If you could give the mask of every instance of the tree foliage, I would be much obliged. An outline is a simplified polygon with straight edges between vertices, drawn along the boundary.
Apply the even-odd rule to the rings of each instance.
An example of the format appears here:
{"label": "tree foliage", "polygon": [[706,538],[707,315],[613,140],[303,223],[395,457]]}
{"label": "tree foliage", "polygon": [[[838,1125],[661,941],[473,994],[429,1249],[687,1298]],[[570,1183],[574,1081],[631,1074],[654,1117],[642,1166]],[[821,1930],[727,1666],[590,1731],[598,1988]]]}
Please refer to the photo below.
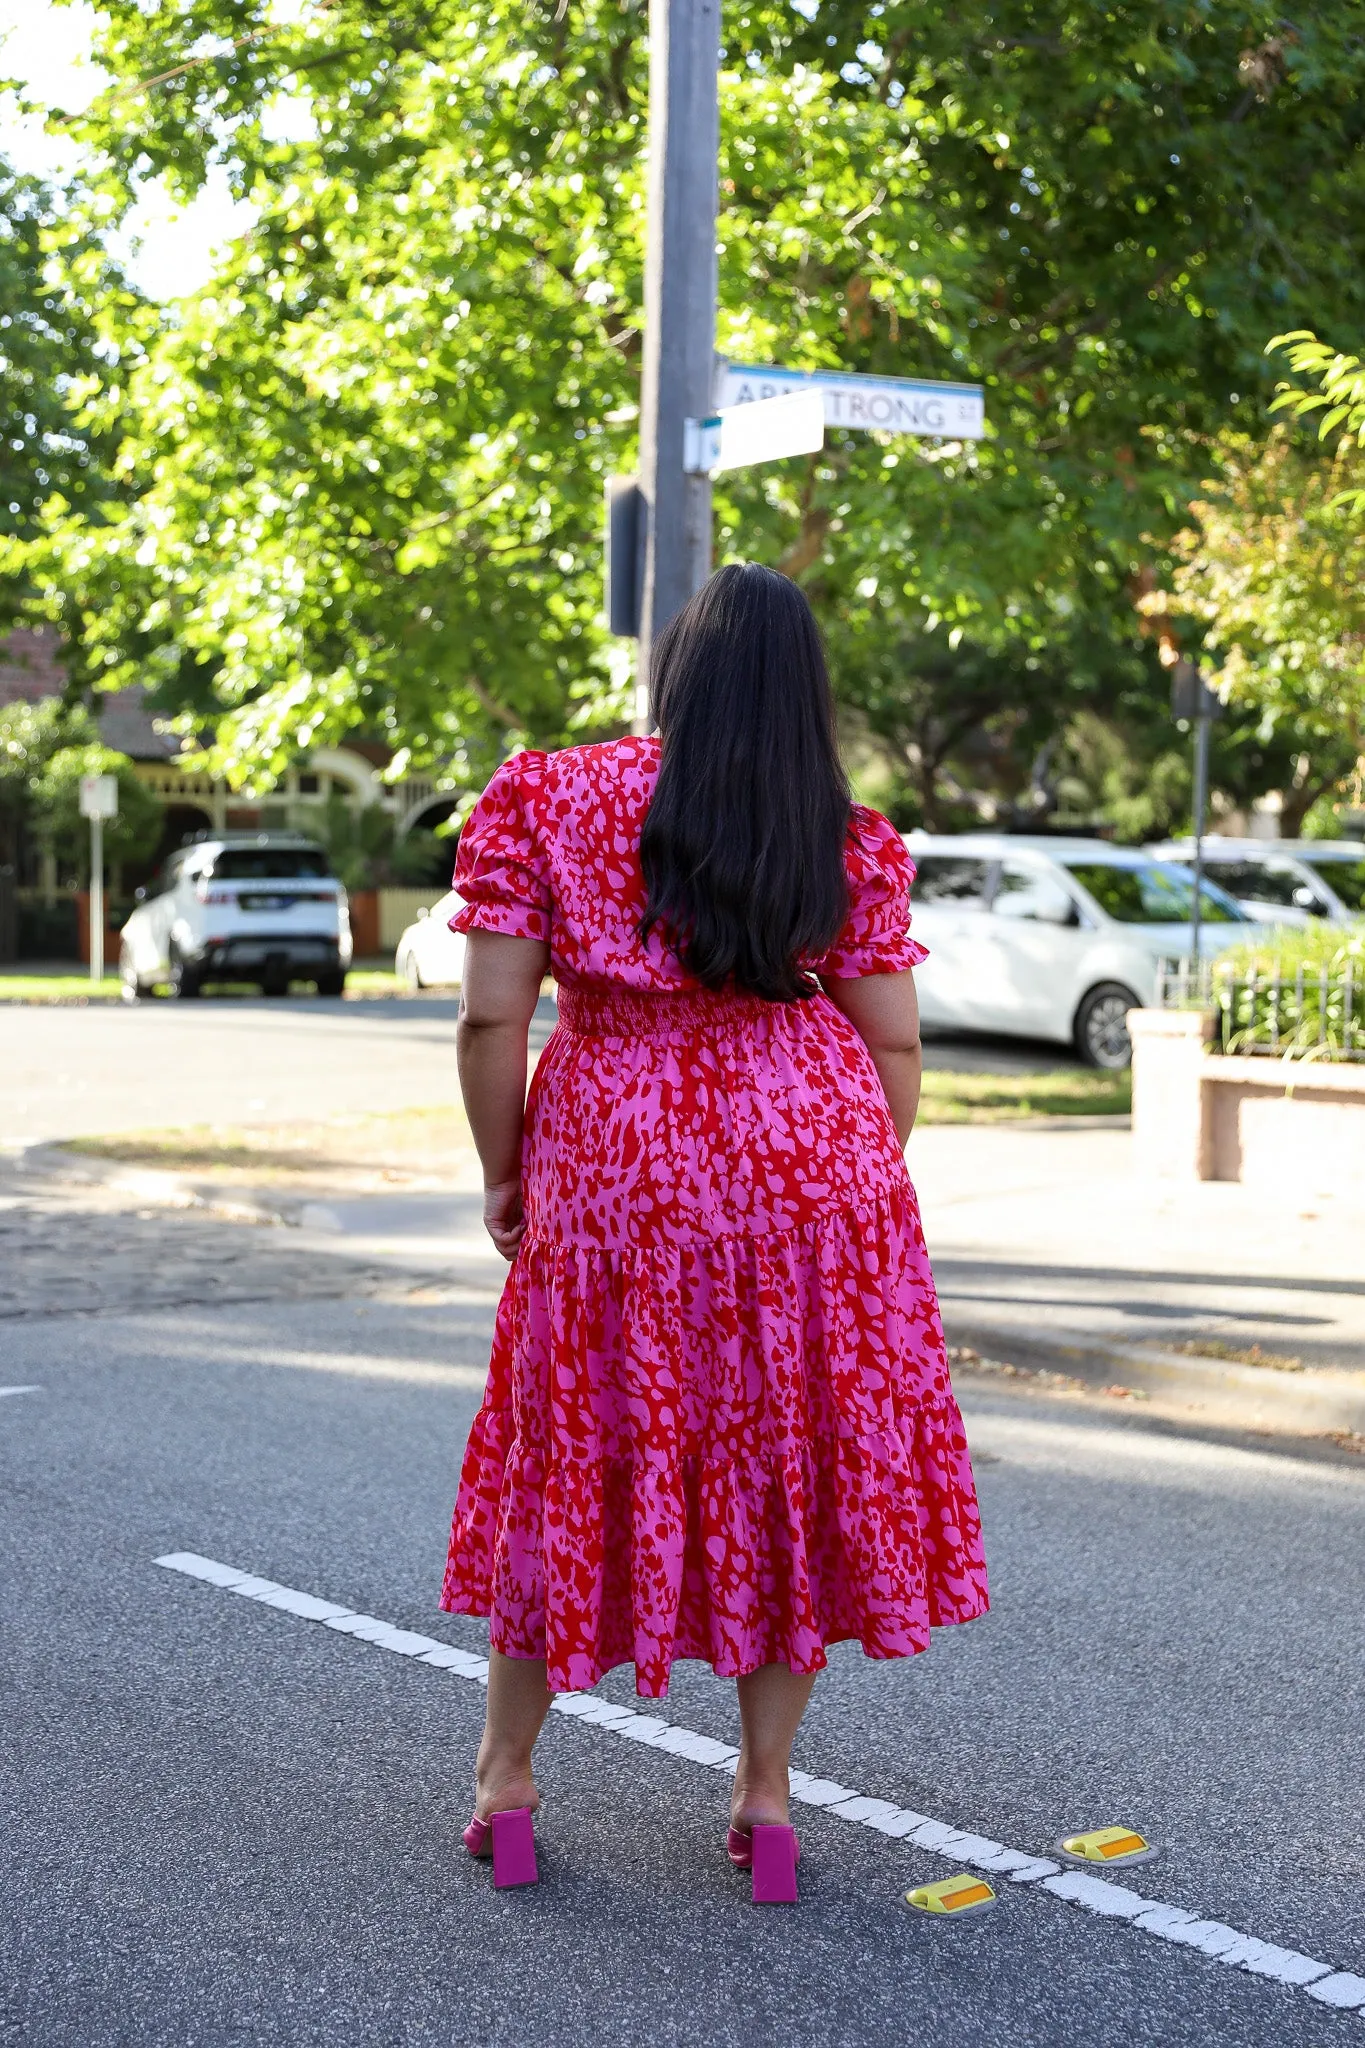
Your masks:
{"label": "tree foliage", "polygon": [[[106,323],[118,361],[87,393],[86,430],[122,435],[112,505],[55,504],[34,568],[97,681],[154,680],[161,708],[216,719],[224,752],[244,775],[360,724],[471,782],[515,739],[556,741],[609,729],[624,707],[623,675],[599,621],[601,480],[633,461],[641,321],[645,15],[637,0],[333,1],[284,16],[265,0],[149,0],[112,9],[100,54],[121,81],[175,75],[92,108],[82,130],[108,163],[96,205],[121,206],[149,173],[192,193],[218,155],[259,216],[206,291],[159,324],[123,306]],[[983,381],[992,434],[975,448],[834,433],[822,457],[729,478],[718,498],[718,548],[781,563],[803,578],[830,633],[846,691],[902,761],[927,813],[950,792],[964,702],[1006,760],[1001,785],[1026,783],[1058,713],[1154,689],[1130,607],[1138,575],[1179,526],[1215,435],[1254,424],[1269,393],[1265,339],[1298,319],[1360,332],[1365,310],[1360,238],[1365,48],[1350,0],[1330,0],[1291,29],[1260,0],[1011,0],[1000,8],[733,0],[724,27],[720,346],[735,359]]]}
{"label": "tree foliage", "polygon": [[79,782],[85,774],[113,774],[118,782],[118,816],[104,822],[104,846],[110,862],[145,859],[154,851],[163,825],[161,801],[139,780],[130,758],[103,745],[94,717],[84,707],[49,698],[35,704],[21,701],[0,708],[0,857],[13,863],[23,834],[53,853],[62,872],[86,878],[89,865],[89,824],[79,811]]}
{"label": "tree foliage", "polygon": [[[0,545],[32,539],[41,529],[44,508],[54,497],[81,516],[104,491],[102,463],[109,449],[75,422],[71,401],[96,365],[94,313],[87,287],[97,271],[108,286],[115,277],[111,267],[79,232],[68,237],[68,262],[60,266],[45,245],[57,229],[58,201],[40,180],[19,175],[0,159],[0,500]],[[0,575],[0,634],[12,625],[27,593],[25,578]]]}
{"label": "tree foliage", "polygon": [[1281,428],[1261,447],[1240,439],[1226,444],[1220,478],[1190,507],[1196,523],[1175,540],[1174,602],[1203,625],[1219,688],[1232,704],[1255,713],[1264,735],[1287,737],[1297,756],[1285,792],[1289,827],[1294,828],[1316,800],[1349,775],[1365,748],[1365,529],[1356,510],[1365,461],[1345,438],[1330,461],[1315,458]]}

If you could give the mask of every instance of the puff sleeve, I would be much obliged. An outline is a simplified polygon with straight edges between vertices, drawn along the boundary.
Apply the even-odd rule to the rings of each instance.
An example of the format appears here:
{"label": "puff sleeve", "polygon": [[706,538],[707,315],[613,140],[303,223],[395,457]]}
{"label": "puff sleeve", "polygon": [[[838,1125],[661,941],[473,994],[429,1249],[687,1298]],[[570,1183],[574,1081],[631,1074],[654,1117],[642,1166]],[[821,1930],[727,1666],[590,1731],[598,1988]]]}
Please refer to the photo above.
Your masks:
{"label": "puff sleeve", "polygon": [[449,922],[456,932],[480,931],[550,942],[552,898],[548,858],[533,828],[528,803],[545,762],[544,753],[524,752],[504,763],[495,774],[467,819],[459,841],[453,884],[465,905]]}
{"label": "puff sleeve", "polygon": [[817,969],[836,980],[904,971],[928,957],[928,949],[909,936],[911,887],[916,870],[898,833],[886,818],[862,805],[853,806],[845,863],[850,895],[850,914],[836,944]]}

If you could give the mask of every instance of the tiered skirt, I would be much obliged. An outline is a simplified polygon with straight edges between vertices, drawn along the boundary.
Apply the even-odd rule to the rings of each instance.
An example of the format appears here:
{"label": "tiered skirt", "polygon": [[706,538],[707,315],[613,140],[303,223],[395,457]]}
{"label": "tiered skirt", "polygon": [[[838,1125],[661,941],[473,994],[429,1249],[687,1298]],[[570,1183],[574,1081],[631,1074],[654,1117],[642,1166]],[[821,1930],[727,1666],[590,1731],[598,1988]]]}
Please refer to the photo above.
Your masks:
{"label": "tiered skirt", "polygon": [[737,1676],[773,1661],[817,1672],[831,1643],[854,1638],[874,1658],[907,1656],[926,1648],[931,1627],[970,1620],[988,1605],[980,1525],[965,1435],[950,1386],[935,1295],[913,1191],[866,1048],[826,997],[786,1006],[724,996],[567,989],[528,1104],[523,1171],[528,1227],[499,1306],[487,1392],[466,1448],[441,1604],[451,1611],[489,1615],[492,1644],[511,1656],[546,1659],[552,1690],[590,1687],[614,1664],[633,1661],[640,1695],[663,1697],[675,1657],[705,1658],[719,1675]]}

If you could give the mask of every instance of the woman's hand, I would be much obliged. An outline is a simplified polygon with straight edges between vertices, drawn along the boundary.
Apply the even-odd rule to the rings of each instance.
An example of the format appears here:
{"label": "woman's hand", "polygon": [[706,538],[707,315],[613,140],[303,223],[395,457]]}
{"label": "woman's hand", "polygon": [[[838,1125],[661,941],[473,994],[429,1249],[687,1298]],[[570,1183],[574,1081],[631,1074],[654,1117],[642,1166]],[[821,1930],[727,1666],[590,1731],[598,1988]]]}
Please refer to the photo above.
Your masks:
{"label": "woman's hand", "polygon": [[509,1262],[513,1259],[525,1231],[521,1181],[519,1177],[484,1188],[483,1222],[498,1252]]}

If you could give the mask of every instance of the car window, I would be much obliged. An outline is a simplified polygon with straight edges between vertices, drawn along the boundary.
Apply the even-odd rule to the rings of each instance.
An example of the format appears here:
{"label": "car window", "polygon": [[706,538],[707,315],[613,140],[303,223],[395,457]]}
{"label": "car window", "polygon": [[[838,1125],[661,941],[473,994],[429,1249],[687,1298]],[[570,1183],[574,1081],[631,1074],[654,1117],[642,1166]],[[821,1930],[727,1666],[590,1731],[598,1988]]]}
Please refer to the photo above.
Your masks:
{"label": "car window", "polygon": [[984,907],[991,863],[985,859],[963,856],[949,856],[930,853],[916,857],[917,874],[913,889],[914,900],[920,905],[938,903],[980,908]]}
{"label": "car window", "polygon": [[1299,857],[1325,881],[1346,906],[1354,912],[1365,912],[1365,857],[1355,859],[1350,856],[1321,855],[1303,851]]}
{"label": "car window", "polygon": [[274,848],[268,847],[230,848],[218,853],[212,873],[215,879],[239,881],[284,880],[329,877],[330,869],[326,855],[318,848]]}
{"label": "car window", "polygon": [[992,905],[995,914],[1013,920],[1063,925],[1073,921],[1074,907],[1070,894],[1057,876],[1019,861],[1006,860],[1002,865]]}
{"label": "car window", "polygon": [[[1171,924],[1189,921],[1193,898],[1193,878],[1177,866],[1154,863],[1130,866],[1068,859],[1062,863],[1109,917],[1126,924]],[[1206,880],[1201,891],[1201,916],[1207,923],[1246,922],[1245,916],[1230,896]]]}
{"label": "car window", "polygon": [[1305,886],[1302,876],[1284,860],[1228,859],[1206,857],[1205,872],[1209,878],[1239,901],[1255,900],[1285,907],[1304,907],[1296,901],[1296,892]]}

